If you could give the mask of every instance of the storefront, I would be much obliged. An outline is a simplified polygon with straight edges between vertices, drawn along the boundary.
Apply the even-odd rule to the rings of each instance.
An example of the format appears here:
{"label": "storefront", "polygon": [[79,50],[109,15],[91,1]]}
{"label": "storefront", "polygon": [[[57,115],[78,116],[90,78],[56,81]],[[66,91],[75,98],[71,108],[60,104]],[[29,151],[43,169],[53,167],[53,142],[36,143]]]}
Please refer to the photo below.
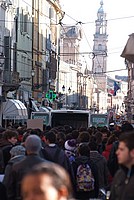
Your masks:
{"label": "storefront", "polygon": [[3,120],[7,121],[8,120],[14,120],[12,121],[16,122],[20,120],[25,121],[27,118],[28,120],[28,114],[26,106],[19,100],[11,99],[7,99],[6,102],[3,102],[2,109],[2,116]]}

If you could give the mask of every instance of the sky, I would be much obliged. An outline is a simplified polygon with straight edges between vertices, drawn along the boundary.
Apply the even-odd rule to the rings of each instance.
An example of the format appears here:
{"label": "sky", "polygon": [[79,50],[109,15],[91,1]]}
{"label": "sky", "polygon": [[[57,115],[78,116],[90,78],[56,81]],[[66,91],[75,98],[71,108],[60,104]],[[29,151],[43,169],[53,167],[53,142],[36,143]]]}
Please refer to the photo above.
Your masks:
{"label": "sky", "polygon": [[[123,75],[123,76],[127,75],[127,70],[123,70],[121,69],[125,69],[124,59],[120,56],[126,44],[130,34],[134,32],[134,0],[103,0],[104,5],[103,6],[105,14],[106,12],[107,23],[107,27],[108,41],[107,46],[108,50],[107,65],[107,75],[113,77],[116,75]],[[62,22],[67,25],[74,25],[78,22],[76,21],[81,21],[82,23],[82,29],[84,33],[83,35],[83,39],[81,45],[81,52],[92,52],[93,46],[93,39],[95,31],[95,21],[97,18],[97,12],[100,7],[100,0],[61,0],[61,2],[62,10],[65,11],[65,16]],[[91,59],[86,55],[84,55],[84,56],[86,60],[89,64],[91,67]],[[114,71],[116,70],[120,69],[119,70],[121,71]]]}

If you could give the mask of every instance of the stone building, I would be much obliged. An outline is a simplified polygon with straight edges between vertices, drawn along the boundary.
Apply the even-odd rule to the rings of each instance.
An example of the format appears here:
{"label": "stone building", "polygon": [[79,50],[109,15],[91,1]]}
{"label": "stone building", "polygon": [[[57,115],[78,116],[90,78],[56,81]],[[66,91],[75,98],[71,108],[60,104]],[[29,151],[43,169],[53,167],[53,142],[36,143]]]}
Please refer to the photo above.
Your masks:
{"label": "stone building", "polygon": [[[98,110],[102,110],[106,111],[107,103],[107,78],[106,74],[107,68],[107,42],[108,38],[107,31],[107,26],[106,13],[104,12],[103,5],[103,0],[101,0],[100,3],[100,8],[98,9],[97,16],[97,20],[95,21],[96,29],[94,36],[94,39],[93,52],[95,56],[95,57],[92,61],[92,68],[93,76],[97,85],[96,93],[97,93],[96,105]],[[102,96],[102,98],[100,97]],[[101,99],[103,98],[103,100]],[[102,95],[101,94],[102,92]],[[103,102],[103,105],[102,103]]]}

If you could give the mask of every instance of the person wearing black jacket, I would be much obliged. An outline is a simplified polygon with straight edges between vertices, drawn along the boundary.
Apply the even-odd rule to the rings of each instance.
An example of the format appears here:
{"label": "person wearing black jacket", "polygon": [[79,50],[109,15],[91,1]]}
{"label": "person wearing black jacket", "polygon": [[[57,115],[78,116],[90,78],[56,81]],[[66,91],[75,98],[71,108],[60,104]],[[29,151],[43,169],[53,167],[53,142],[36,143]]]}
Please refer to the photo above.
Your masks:
{"label": "person wearing black jacket", "polygon": [[97,198],[99,193],[99,189],[98,172],[97,167],[90,159],[90,149],[88,145],[89,144],[81,144],[78,151],[79,155],[73,163],[72,162],[75,177],[76,179],[77,173],[77,168],[78,168],[80,164],[88,164],[90,167],[95,181],[94,186],[94,190],[90,191],[77,191],[77,188],[75,188],[75,195],[76,199],[86,200],[92,198]]}
{"label": "person wearing black jacket", "polygon": [[120,167],[116,174],[115,174],[111,189],[110,200],[133,200],[134,198],[134,131],[130,132],[127,132],[122,134],[119,139],[119,144],[118,148],[116,152],[117,157]]}
{"label": "person wearing black jacket", "polygon": [[0,200],[7,200],[6,189],[4,185],[2,185],[4,184],[0,182]]}
{"label": "person wearing black jacket", "polygon": [[10,176],[8,180],[9,180],[7,187],[8,188],[7,190],[8,200],[21,200],[21,193],[20,188],[22,179],[25,174],[29,171],[36,165],[41,163],[48,162],[48,161],[40,157],[39,153],[41,149],[41,139],[36,135],[32,135],[28,136],[25,142],[25,144],[26,154],[27,154],[25,158],[18,162],[13,165],[11,171]]}

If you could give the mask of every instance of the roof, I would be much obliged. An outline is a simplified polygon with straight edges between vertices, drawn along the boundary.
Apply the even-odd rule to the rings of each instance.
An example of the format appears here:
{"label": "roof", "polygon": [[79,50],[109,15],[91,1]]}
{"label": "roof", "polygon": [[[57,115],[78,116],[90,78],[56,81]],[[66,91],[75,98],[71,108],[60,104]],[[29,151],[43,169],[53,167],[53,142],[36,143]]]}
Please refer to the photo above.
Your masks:
{"label": "roof", "polygon": [[121,55],[121,57],[125,58],[126,59],[130,62],[134,63],[134,33],[132,33],[129,37],[128,41],[127,42]]}

